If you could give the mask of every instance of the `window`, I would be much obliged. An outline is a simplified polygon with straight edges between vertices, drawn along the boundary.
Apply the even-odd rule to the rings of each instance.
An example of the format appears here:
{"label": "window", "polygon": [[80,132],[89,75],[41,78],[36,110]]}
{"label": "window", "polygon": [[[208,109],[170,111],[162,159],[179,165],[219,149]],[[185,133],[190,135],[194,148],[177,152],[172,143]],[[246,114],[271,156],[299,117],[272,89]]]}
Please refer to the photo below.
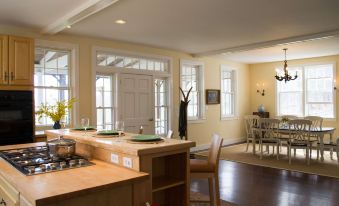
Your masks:
{"label": "window", "polygon": [[168,130],[168,110],[169,112],[168,105],[168,99],[167,101],[168,95],[168,84],[166,79],[155,79],[155,107],[155,133],[159,135],[163,135],[167,134]]}
{"label": "window", "polygon": [[113,99],[112,76],[108,75],[96,75],[96,102],[97,124],[97,128],[100,129],[113,129],[113,124],[115,115],[113,114],[115,113],[113,105]]}
{"label": "window", "polygon": [[236,71],[225,66],[221,66],[221,118],[225,118],[234,117],[236,116]]}
{"label": "window", "polygon": [[204,117],[204,109],[203,76],[203,65],[200,63],[184,61],[182,61],[181,66],[180,76],[181,80],[180,81],[180,85],[184,93],[187,94],[190,89],[192,88],[191,93],[190,91],[189,99],[190,101],[187,108],[187,115],[189,120],[194,120],[203,119]]}
{"label": "window", "polygon": [[[45,48],[36,48],[35,51],[34,76],[34,83],[35,107],[36,111],[41,104],[47,104],[54,105],[58,101],[66,100],[70,99],[71,95],[71,91],[70,74],[71,68],[70,63],[71,51],[64,50],[60,50]],[[51,119],[44,117],[39,120],[36,116],[35,120],[38,127],[53,125],[53,121]],[[69,112],[65,119],[67,125],[69,124],[71,115]]]}
{"label": "window", "polygon": [[296,115],[301,117],[306,116],[320,116],[324,118],[335,118],[335,108],[334,77],[335,77],[333,64],[324,64],[320,65],[314,65],[295,67],[288,70],[292,73],[298,72],[299,77],[295,80],[287,82],[277,82],[278,102],[278,115],[288,115],[286,114]]}
{"label": "window", "polygon": [[169,67],[169,60],[165,59],[147,58],[133,56],[121,55],[114,54],[110,53],[100,52],[98,53],[97,54],[97,66],[114,67],[122,68],[137,69],[141,70],[158,71],[167,72]]}

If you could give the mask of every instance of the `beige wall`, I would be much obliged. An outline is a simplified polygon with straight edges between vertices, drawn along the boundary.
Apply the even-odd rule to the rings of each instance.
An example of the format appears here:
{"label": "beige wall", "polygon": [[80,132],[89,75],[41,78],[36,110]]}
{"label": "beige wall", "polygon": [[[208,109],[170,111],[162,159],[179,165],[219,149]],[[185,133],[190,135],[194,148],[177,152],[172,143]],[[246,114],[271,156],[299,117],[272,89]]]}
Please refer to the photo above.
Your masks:
{"label": "beige wall", "polygon": [[[251,96],[250,101],[251,102],[250,109],[252,111],[256,111],[259,104],[263,104],[272,117],[276,116],[276,104],[275,100],[276,92],[275,88],[276,86],[276,81],[274,77],[275,75],[275,68],[282,67],[283,63],[281,60],[281,62],[277,62],[257,64],[250,65],[250,92]],[[299,65],[311,64],[322,63],[336,63],[336,82],[338,82],[339,78],[338,79],[339,73],[338,69],[339,61],[339,55],[331,56],[314,58],[288,61],[288,66]],[[327,126],[335,127],[339,128],[339,110],[337,106],[336,111],[337,121],[325,121],[323,125]],[[265,96],[262,96],[256,93],[256,83],[264,83],[266,92]],[[338,105],[338,89],[336,92],[337,105]],[[336,136],[339,134],[337,130]]]}
{"label": "beige wall", "polygon": [[206,120],[201,123],[189,124],[189,139],[197,142],[198,145],[205,144],[209,142],[212,133],[218,133],[227,140],[245,137],[242,119],[243,115],[249,113],[249,103],[250,99],[249,90],[249,69],[248,65],[237,63],[224,61],[214,58],[194,58],[185,53],[165,49],[161,49],[142,45],[128,43],[124,42],[85,37],[62,34],[53,36],[42,36],[37,31],[11,26],[0,25],[0,33],[32,37],[37,39],[41,39],[76,44],[79,46],[79,68],[80,74],[79,78],[80,92],[78,97],[79,101],[80,116],[87,116],[91,117],[92,113],[92,103],[91,99],[95,97],[91,92],[91,84],[87,83],[91,81],[91,52],[93,46],[99,46],[141,53],[160,55],[173,58],[173,100],[174,104],[173,117],[173,129],[177,137],[178,119],[179,95],[178,86],[179,88],[179,65],[180,59],[185,59],[199,61],[203,62],[205,66],[205,89],[220,89],[220,64],[230,65],[238,70],[238,81],[239,87],[238,98],[239,119],[227,121],[220,121],[220,105],[216,105],[208,106],[206,113]]}

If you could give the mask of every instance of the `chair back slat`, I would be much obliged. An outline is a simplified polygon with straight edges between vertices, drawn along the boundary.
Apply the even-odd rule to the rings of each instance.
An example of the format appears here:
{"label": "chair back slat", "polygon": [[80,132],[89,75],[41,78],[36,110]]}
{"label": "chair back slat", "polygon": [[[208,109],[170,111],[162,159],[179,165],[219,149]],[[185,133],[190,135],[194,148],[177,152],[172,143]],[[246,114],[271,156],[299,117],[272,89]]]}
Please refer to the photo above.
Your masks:
{"label": "chair back slat", "polygon": [[323,118],[318,116],[309,116],[305,117],[306,120],[310,120],[312,122],[311,129],[312,130],[322,130],[322,128]]}
{"label": "chair back slat", "polygon": [[253,138],[253,128],[254,128],[258,127],[259,123],[260,117],[256,115],[247,115],[244,117],[245,121],[245,127],[247,136],[252,136]]}
{"label": "chair back slat", "polygon": [[261,118],[259,122],[260,128],[258,131],[260,132],[261,139],[276,139],[279,135],[278,131],[280,122],[280,120],[271,118],[263,118],[262,120]]}
{"label": "chair back slat", "polygon": [[298,119],[298,117],[294,115],[282,115],[281,118],[282,119],[294,120]]}
{"label": "chair back slat", "polygon": [[212,139],[210,150],[209,149],[208,163],[217,169],[216,167],[218,166],[219,159],[221,147],[222,146],[223,138],[222,138],[218,135],[217,134],[213,134]]}
{"label": "chair back slat", "polygon": [[311,131],[312,121],[304,119],[301,119],[297,120],[292,120],[288,122],[289,126],[289,135],[291,140],[294,141],[310,141],[310,137]]}

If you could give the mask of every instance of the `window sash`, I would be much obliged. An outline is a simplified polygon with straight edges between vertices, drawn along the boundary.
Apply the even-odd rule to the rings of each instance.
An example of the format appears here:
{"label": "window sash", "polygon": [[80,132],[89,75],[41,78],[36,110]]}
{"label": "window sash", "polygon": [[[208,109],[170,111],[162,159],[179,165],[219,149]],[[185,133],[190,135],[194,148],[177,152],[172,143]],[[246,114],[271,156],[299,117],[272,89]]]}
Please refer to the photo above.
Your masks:
{"label": "window sash", "polygon": [[[287,114],[282,112],[282,105],[280,98],[281,94],[291,93],[295,93],[300,94],[301,98],[300,102],[301,112],[297,114],[293,114],[301,117],[313,115],[321,116],[328,119],[336,118],[335,103],[335,92],[333,89],[334,85],[335,73],[335,69],[334,64],[318,64],[320,65],[303,66],[299,66],[294,69],[289,69],[292,71],[299,70],[302,72],[298,72],[299,76],[302,82],[299,89],[294,87],[294,91],[283,91],[280,85],[285,84],[281,82],[277,82],[277,112],[279,116]],[[330,105],[330,110],[325,110],[331,112],[331,114],[325,114],[316,110],[312,111],[312,108],[309,107],[313,106],[311,105],[321,107],[321,105]],[[329,82],[329,80],[331,85],[326,85],[326,82],[321,85],[315,90],[310,88],[310,81],[314,80],[323,80]],[[324,70],[325,67],[325,70],[330,68],[333,71],[327,71],[327,74],[324,74],[320,77],[314,76],[315,74],[319,74],[319,72],[325,72],[320,70],[320,69]],[[312,93],[316,92],[317,94],[315,98],[319,97],[319,95],[323,94],[321,98],[314,101],[310,100]],[[311,85],[314,86],[314,84]],[[326,106],[323,107],[326,108]],[[293,113],[288,113],[289,114]]]}
{"label": "window sash", "polygon": [[[236,77],[235,70],[222,65],[221,68],[221,118],[226,118],[235,117],[236,115]],[[226,98],[228,95],[228,101]],[[229,81],[229,84],[226,82]]]}
{"label": "window sash", "polygon": [[[71,83],[71,74],[72,68],[71,59],[71,52],[68,50],[48,48],[46,47],[35,47],[35,58],[40,58],[40,64],[34,64],[34,79],[35,77],[34,86],[34,91],[40,90],[44,93],[41,97],[44,99],[38,99],[39,95],[36,91],[34,95],[35,99],[35,110],[37,110],[41,103],[44,103],[64,100],[68,100],[72,96]],[[54,69],[55,75],[59,75],[66,72],[65,82],[61,86],[56,77],[55,77],[57,85],[52,86],[45,82],[47,75],[46,71],[50,71]],[[50,118],[44,117],[39,121],[37,117],[36,120],[35,125],[40,129],[50,126],[54,124]],[[46,91],[49,90],[58,91],[57,99],[53,100],[47,101]],[[69,126],[72,118],[72,114],[68,110],[65,120],[67,126]],[[52,65],[47,63],[46,58],[48,55],[49,61],[55,61]],[[65,92],[66,96],[60,100],[61,91]],[[40,75],[36,74],[40,73]],[[36,103],[39,102],[39,104]]]}
{"label": "window sash", "polygon": [[[180,84],[182,89],[185,94],[187,94],[190,88],[185,86],[183,82],[191,82],[192,89],[189,97],[190,101],[187,108],[187,112],[188,120],[198,120],[203,118],[203,111],[202,113],[203,107],[203,102],[202,97],[203,99],[202,90],[202,72],[203,68],[202,65],[198,64],[183,63],[181,66],[180,73]],[[181,95],[180,93],[181,99],[183,99],[182,93]]]}

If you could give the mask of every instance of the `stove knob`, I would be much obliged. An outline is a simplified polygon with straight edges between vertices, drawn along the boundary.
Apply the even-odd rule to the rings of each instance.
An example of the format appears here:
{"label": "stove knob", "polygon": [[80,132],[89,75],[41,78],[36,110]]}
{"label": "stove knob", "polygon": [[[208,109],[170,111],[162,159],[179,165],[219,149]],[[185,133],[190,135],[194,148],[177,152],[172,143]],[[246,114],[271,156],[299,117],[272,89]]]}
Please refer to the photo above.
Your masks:
{"label": "stove knob", "polygon": [[57,166],[57,164],[55,163],[50,163],[50,168],[51,170],[55,170]]}
{"label": "stove knob", "polygon": [[66,167],[66,162],[62,161],[64,162],[60,162],[60,169],[62,169]]}
{"label": "stove knob", "polygon": [[41,170],[41,171],[45,171],[47,169],[46,165],[43,164],[39,166]]}
{"label": "stove knob", "polygon": [[27,169],[30,174],[36,173],[35,172],[35,166],[29,166]]}
{"label": "stove knob", "polygon": [[84,165],[85,163],[85,159],[79,159],[78,162],[79,160],[79,165]]}
{"label": "stove knob", "polygon": [[76,161],[74,160],[70,160],[69,163],[70,167],[72,167],[76,165]]}

